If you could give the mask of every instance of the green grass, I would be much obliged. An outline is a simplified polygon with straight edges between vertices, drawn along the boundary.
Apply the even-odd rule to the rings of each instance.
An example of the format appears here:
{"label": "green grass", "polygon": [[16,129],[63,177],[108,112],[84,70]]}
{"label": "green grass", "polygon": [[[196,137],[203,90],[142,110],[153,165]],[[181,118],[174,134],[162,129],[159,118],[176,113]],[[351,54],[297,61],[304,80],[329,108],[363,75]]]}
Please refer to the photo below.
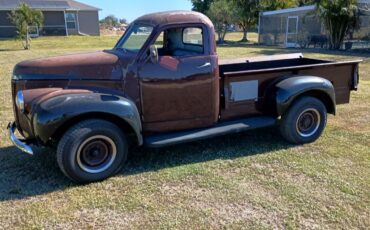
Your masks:
{"label": "green grass", "polygon": [[[281,138],[277,129],[265,129],[162,149],[134,148],[125,170],[117,176],[106,181],[84,186],[75,185],[65,178],[58,169],[54,153],[49,150],[38,150],[36,156],[29,157],[13,147],[7,139],[6,122],[13,120],[10,89],[10,79],[13,66],[21,60],[83,51],[107,49],[114,45],[118,37],[34,38],[31,51],[21,50],[21,43],[12,40],[0,41],[0,117],[0,229],[48,229],[52,228],[113,229],[166,229],[171,228],[194,229],[276,229],[367,229],[370,225],[370,78],[370,55],[328,51],[285,49],[230,43],[218,48],[221,58],[243,57],[278,53],[303,52],[309,57],[340,60],[365,59],[361,69],[361,89],[352,94],[351,104],[338,106],[338,116],[329,118],[328,126],[322,138],[312,144],[301,146],[291,146]],[[236,41],[241,39],[241,33],[235,33],[226,38]]]}

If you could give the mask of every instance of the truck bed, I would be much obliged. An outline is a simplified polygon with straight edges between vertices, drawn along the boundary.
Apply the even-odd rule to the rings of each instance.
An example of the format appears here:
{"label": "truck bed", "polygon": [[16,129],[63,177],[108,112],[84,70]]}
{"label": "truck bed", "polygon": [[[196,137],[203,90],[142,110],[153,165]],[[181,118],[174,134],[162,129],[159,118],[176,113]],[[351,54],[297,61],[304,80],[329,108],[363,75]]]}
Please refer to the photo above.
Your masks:
{"label": "truck bed", "polygon": [[302,53],[297,54],[281,55],[277,55],[261,57],[256,57],[248,59],[241,59],[221,60],[219,64],[220,71],[224,75],[239,73],[243,73],[246,71],[264,71],[272,69],[276,70],[282,68],[298,68],[303,66],[312,65],[317,65],[322,64],[333,63],[335,62],[324,60],[304,58]]}
{"label": "truck bed", "polygon": [[335,88],[336,98],[336,104],[342,104],[349,103],[351,90],[354,90],[353,83],[353,77],[360,61],[335,62],[333,61],[305,58],[300,52],[296,54],[280,55],[268,56],[245,59],[221,60],[219,66],[221,81],[221,120],[225,120],[240,117],[256,116],[263,113],[265,96],[266,92],[271,91],[268,87],[278,80],[284,78],[298,76],[312,76],[321,77],[332,82]]}

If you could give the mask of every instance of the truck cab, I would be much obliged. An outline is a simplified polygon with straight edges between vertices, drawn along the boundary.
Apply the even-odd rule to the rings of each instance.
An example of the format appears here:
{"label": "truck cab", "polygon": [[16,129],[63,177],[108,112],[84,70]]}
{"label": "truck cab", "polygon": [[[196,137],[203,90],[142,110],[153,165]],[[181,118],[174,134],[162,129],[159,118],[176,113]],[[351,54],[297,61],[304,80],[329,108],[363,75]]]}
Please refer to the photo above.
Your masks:
{"label": "truck cab", "polygon": [[[199,140],[264,127],[279,126],[283,137],[292,144],[303,144],[313,142],[320,137],[327,123],[327,114],[336,114],[336,104],[349,103],[351,91],[357,90],[359,79],[358,68],[360,61],[337,62],[305,58],[300,54],[281,55],[227,60],[219,60],[216,50],[214,25],[206,16],[196,12],[176,11],[145,15],[134,21],[112,49],[96,52],[24,61],[15,66],[12,79],[12,92],[15,120],[8,125],[10,140],[24,152],[33,155],[32,145],[55,147],[58,166],[66,176],[80,184],[103,180],[120,171],[124,165],[131,145],[160,147]],[[17,138],[16,129],[24,139]]]}
{"label": "truck cab", "polygon": [[143,132],[163,132],[211,126],[218,121],[219,111],[219,82],[218,66],[213,25],[209,19],[203,15],[197,13],[181,12],[175,13],[151,14],[138,19],[129,27],[127,32],[117,44],[115,48],[127,52],[137,51],[138,53],[135,63],[137,67],[136,78],[141,94],[133,96],[141,102],[137,104],[142,116]]}

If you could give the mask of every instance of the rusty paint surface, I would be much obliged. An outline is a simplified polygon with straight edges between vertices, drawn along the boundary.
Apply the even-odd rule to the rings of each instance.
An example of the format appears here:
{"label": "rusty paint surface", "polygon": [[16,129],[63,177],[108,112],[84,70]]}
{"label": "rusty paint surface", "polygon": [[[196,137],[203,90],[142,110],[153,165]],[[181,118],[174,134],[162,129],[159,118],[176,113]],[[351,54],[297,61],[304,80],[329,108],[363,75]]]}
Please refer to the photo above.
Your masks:
{"label": "rusty paint surface", "polygon": [[[139,52],[134,54],[122,52],[116,49],[32,60],[19,63],[14,69],[15,78],[12,82],[13,101],[17,91],[24,90],[26,101],[26,114],[14,109],[16,122],[25,136],[30,138],[34,135],[31,125],[32,115],[32,107],[50,98],[66,94],[103,92],[109,94],[125,97],[134,102],[141,116],[144,134],[207,127],[211,126],[220,121],[263,114],[266,106],[266,93],[273,82],[280,78],[298,75],[310,75],[322,77],[330,80],[335,86],[338,104],[349,102],[352,79],[355,62],[338,65],[319,60],[311,60],[312,66],[304,68],[294,63],[300,61],[297,55],[286,55],[278,57],[247,59],[240,59],[219,63],[216,48],[214,28],[212,23],[206,16],[193,12],[178,11],[145,15],[137,19],[134,23],[148,24],[153,25],[154,29],[147,42]],[[191,26],[202,27],[204,31],[204,53],[201,55],[184,57],[160,56],[158,63],[147,62],[147,52],[149,47],[164,29],[178,27]],[[232,82],[244,81],[258,80],[259,93],[257,101],[251,101],[233,102],[229,100],[227,90]],[[287,67],[271,67],[278,61],[283,61]],[[259,68],[253,69],[253,64]]]}
{"label": "rusty paint surface", "polygon": [[120,79],[122,75],[121,67],[119,61],[119,57],[115,54],[104,51],[87,53],[69,55],[25,61],[20,63],[15,67],[14,74],[17,75],[33,75],[39,78],[46,77],[50,77],[54,76],[55,79],[65,78],[72,79]]}

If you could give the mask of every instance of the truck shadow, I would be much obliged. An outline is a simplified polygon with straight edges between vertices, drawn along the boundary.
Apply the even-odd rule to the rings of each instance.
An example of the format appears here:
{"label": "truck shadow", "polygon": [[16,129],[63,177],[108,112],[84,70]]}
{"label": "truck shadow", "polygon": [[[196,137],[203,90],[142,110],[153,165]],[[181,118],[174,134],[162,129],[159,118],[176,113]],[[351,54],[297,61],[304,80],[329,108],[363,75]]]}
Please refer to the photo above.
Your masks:
{"label": "truck shadow", "polygon": [[[233,159],[261,154],[266,154],[281,149],[286,149],[292,147],[283,140],[275,128],[261,129],[240,134],[232,135],[191,143],[158,149],[138,148],[132,148],[128,163],[120,174],[123,176],[139,174],[150,171],[156,171],[165,168],[170,168],[182,165],[204,162],[220,159]],[[31,157],[22,153],[14,147],[8,147],[4,148],[0,148],[0,201],[15,200],[31,197],[65,189],[71,187],[79,186],[66,178],[59,170],[55,157],[51,150],[45,149],[37,150],[35,156]]]}

